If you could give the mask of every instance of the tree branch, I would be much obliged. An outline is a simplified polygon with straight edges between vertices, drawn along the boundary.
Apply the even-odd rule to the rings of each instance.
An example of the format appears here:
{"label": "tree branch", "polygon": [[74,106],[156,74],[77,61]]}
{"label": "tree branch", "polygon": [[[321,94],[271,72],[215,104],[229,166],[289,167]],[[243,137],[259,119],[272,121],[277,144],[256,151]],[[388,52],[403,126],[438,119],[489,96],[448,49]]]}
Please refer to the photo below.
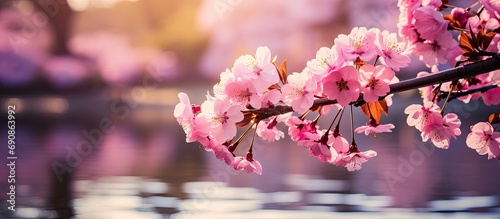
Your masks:
{"label": "tree branch", "polygon": [[[464,91],[452,92],[450,97],[449,100],[450,101],[457,98],[461,97],[478,92],[484,93],[485,92],[491,89],[499,87],[496,85],[486,85],[488,86],[478,87],[480,88],[471,89]],[[448,96],[448,92],[443,92],[443,93],[439,95],[439,98],[443,99],[447,97]]]}
{"label": "tree branch", "polygon": [[[387,94],[392,94],[417,89],[423,87],[447,82],[464,78],[472,77],[500,69],[500,52],[485,60],[478,61],[474,63],[458,67],[448,69],[422,77],[405,80],[390,85],[390,92]],[[293,111],[291,106],[274,106],[276,107],[269,108],[253,109],[248,111],[258,115],[257,119],[263,119]],[[337,101],[325,98],[321,98],[314,101],[312,108],[316,108],[320,106],[332,105],[337,103]],[[361,94],[357,101],[352,102],[351,104],[358,105],[365,103]]]}

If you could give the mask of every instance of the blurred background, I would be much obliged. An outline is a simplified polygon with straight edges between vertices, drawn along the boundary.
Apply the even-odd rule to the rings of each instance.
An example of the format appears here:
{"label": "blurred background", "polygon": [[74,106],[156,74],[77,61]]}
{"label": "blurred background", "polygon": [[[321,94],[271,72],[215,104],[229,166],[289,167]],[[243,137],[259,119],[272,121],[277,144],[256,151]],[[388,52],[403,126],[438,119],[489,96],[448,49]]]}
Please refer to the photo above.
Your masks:
{"label": "blurred background", "polygon": [[[397,1],[297,0],[292,2],[284,0],[184,0],[0,0],[0,87],[1,121],[7,121],[7,106],[16,105],[16,212],[7,211],[7,167],[0,169],[0,218],[128,218],[331,218],[342,217],[365,218],[500,218],[500,187],[499,162],[478,155],[464,144],[469,125],[485,120],[489,114],[498,111],[498,107],[484,107],[481,101],[465,105],[453,102],[448,106],[462,118],[462,135],[446,150],[437,149],[430,144],[421,143],[419,133],[406,125],[406,117],[403,111],[408,104],[421,102],[416,91],[397,94],[389,116],[383,118],[383,123],[392,123],[397,127],[392,134],[369,136],[357,135],[357,142],[362,150],[373,149],[379,153],[359,170],[351,173],[344,168],[321,163],[309,155],[306,150],[285,139],[272,144],[256,140],[254,156],[263,164],[264,172],[262,176],[236,172],[195,144],[186,144],[183,131],[172,116],[178,92],[186,92],[194,103],[201,103],[221,72],[231,67],[236,58],[244,54],[254,54],[257,46],[266,45],[280,60],[287,59],[289,71],[301,71],[322,45],[330,47],[338,34],[348,34],[353,26],[377,27],[395,32],[398,14]],[[412,78],[425,67],[415,59],[413,65],[396,74],[401,79]],[[1,163],[7,163],[7,145],[0,149]],[[0,128],[0,139],[7,139],[7,129],[3,124]],[[366,122],[358,110],[355,124],[361,125]],[[471,5],[472,1],[449,1],[456,5]],[[342,132],[349,137],[347,122]],[[321,121],[324,126],[331,121]]]}

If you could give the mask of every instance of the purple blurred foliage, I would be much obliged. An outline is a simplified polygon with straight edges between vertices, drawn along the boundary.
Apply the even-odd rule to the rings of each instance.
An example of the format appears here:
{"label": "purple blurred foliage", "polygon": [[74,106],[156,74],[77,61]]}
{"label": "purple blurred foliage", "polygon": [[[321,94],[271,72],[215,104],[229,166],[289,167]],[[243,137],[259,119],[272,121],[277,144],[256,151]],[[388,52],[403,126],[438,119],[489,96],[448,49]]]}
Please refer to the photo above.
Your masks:
{"label": "purple blurred foliage", "polygon": [[45,76],[55,87],[65,88],[79,85],[83,81],[89,77],[91,73],[90,68],[86,62],[80,59],[70,56],[54,56],[49,58],[43,63],[42,67],[44,71]]}
{"label": "purple blurred foliage", "polygon": [[50,48],[53,42],[50,30],[46,25],[41,25],[36,22],[36,18],[32,15],[23,15],[20,11],[13,8],[0,9],[0,84],[10,87],[15,87],[27,85],[35,79],[38,65],[49,55]]}

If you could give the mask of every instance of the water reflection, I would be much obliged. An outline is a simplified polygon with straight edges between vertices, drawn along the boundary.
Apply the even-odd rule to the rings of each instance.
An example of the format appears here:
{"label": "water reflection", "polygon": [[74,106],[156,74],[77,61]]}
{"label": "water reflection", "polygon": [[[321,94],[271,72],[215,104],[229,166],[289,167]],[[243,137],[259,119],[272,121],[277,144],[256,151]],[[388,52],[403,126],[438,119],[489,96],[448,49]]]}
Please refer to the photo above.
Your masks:
{"label": "water reflection", "polygon": [[[142,218],[328,218],[344,216],[358,218],[418,218],[422,217],[441,218],[450,217],[444,212],[452,212],[455,217],[497,218],[500,205],[499,174],[492,174],[498,164],[486,161],[481,157],[469,154],[469,150],[458,143],[447,151],[433,150],[427,154],[428,145],[420,145],[406,140],[418,137],[396,121],[392,121],[401,128],[395,133],[396,140],[388,135],[379,136],[376,142],[369,138],[359,138],[358,145],[374,147],[380,155],[356,173],[348,173],[345,169],[318,162],[303,149],[286,140],[272,145],[257,141],[254,151],[265,168],[263,176],[236,172],[194,144],[185,144],[182,130],[171,121],[167,123],[138,123],[131,121],[115,121],[113,130],[104,135],[88,154],[77,145],[87,137],[82,134],[83,130],[91,131],[102,117],[83,121],[65,118],[53,119],[64,116],[55,114],[50,116],[52,123],[42,120],[35,122],[29,117],[19,119],[18,138],[19,168],[17,188],[18,193],[16,218],[72,218]],[[417,149],[424,157],[422,162],[411,170],[405,169],[404,180],[393,185],[392,189],[388,187],[387,173],[399,173],[402,160],[414,155]],[[2,189],[6,187],[5,182],[0,182]],[[1,178],[6,177],[6,173],[0,172]],[[152,113],[166,113],[160,110]]]}

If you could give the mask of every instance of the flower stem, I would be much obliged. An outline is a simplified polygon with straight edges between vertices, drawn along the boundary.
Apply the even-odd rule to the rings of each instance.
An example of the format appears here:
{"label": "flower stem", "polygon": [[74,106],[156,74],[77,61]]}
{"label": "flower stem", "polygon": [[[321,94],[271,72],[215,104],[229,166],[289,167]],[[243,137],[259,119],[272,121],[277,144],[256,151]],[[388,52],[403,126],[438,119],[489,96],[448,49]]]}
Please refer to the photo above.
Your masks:
{"label": "flower stem", "polygon": [[336,115],[332,121],[326,132],[326,134],[328,134],[336,120],[339,115],[344,109],[343,107],[342,109],[338,111]]}
{"label": "flower stem", "polygon": [[311,112],[311,109],[308,110],[298,118],[301,120],[304,120],[307,115]]}
{"label": "flower stem", "polygon": [[[252,153],[253,145],[256,134],[257,129],[257,125],[256,126],[256,127],[253,134],[251,141],[249,151],[248,151],[251,155]],[[257,124],[261,121],[258,122],[255,124]]]}
{"label": "flower stem", "polygon": [[258,121],[257,123],[255,123],[249,126],[244,132],[232,145],[234,145],[234,149],[236,149],[237,146],[242,139],[247,135],[249,130],[255,125],[259,123]]}
{"label": "flower stem", "polygon": [[373,64],[374,67],[377,63],[380,57],[380,55],[377,55],[377,56]]}
{"label": "flower stem", "polygon": [[458,82],[458,80],[453,81],[450,85],[450,91],[449,91],[442,108],[441,111],[441,115],[443,115],[444,111],[446,108],[448,102],[449,102],[452,91],[455,89],[456,85]]}
{"label": "flower stem", "polygon": [[350,113],[351,127],[352,141],[353,143],[351,144],[355,145],[354,129],[353,114],[353,107],[354,106],[350,105]]}

